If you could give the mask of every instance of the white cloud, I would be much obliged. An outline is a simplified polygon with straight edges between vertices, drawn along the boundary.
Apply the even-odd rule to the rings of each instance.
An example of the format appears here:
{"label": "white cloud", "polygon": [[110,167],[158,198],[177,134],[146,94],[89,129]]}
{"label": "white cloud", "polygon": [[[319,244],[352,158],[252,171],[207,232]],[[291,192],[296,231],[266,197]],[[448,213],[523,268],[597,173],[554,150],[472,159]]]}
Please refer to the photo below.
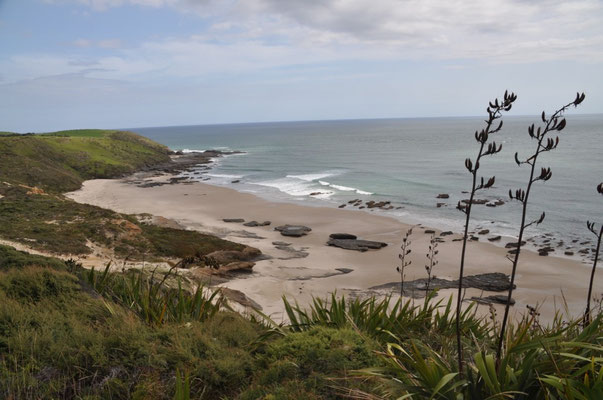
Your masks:
{"label": "white cloud", "polygon": [[[603,2],[596,0],[577,0],[569,2],[560,0],[503,0],[495,1],[441,0],[174,0],[69,0],[99,10],[126,5],[136,5],[146,7],[170,7],[186,13],[194,12],[214,20],[215,24],[201,35],[214,35],[220,42],[235,46],[253,40],[269,44],[274,41],[300,51],[318,46],[345,57],[345,51],[354,54],[379,47],[381,53],[387,55],[397,53],[400,58],[486,59],[492,62],[529,62],[556,59],[571,59],[588,55],[600,59],[603,52],[600,39],[603,35]],[[188,42],[189,38],[169,39],[168,43],[176,47],[175,41]]]}
{"label": "white cloud", "polygon": [[[202,80],[210,74],[244,74],[289,66],[321,65],[334,62],[412,60],[442,60],[453,65],[460,65],[459,60],[476,60],[483,63],[530,63],[555,60],[566,60],[588,63],[603,63],[603,3],[595,0],[578,0],[571,2],[552,0],[499,0],[494,4],[489,1],[433,0],[215,0],[71,0],[98,10],[130,4],[152,7],[172,7],[183,12],[203,14],[212,24],[196,34],[179,37],[159,38],[124,48],[120,39],[93,40],[79,38],[72,43],[78,47],[102,47],[112,56],[82,57],[76,51],[72,56],[45,54],[22,54],[0,62],[6,80],[11,81],[68,73],[83,73],[95,78],[128,80],[132,81],[156,78]],[[70,0],[47,0],[53,2]]]}

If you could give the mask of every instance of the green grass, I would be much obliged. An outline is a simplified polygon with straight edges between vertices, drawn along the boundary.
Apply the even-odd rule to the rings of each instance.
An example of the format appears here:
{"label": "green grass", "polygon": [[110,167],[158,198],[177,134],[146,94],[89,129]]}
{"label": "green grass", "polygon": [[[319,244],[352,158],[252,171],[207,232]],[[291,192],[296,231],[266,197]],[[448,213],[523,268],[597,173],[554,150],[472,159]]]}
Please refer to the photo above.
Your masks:
{"label": "green grass", "polygon": [[19,268],[31,265],[44,265],[59,270],[65,269],[65,263],[61,260],[54,258],[35,255],[25,252],[16,250],[12,247],[0,245],[0,270],[11,268]]}
{"label": "green grass", "polygon": [[549,327],[542,326],[531,316],[510,329],[502,367],[497,372],[493,354],[497,329],[487,320],[474,318],[470,312],[463,317],[465,329],[472,329],[472,340],[464,345],[469,354],[463,377],[456,371],[455,353],[450,329],[455,322],[448,305],[428,300],[420,306],[391,303],[386,307],[377,299],[347,302],[336,296],[329,301],[315,301],[310,310],[288,305],[289,313],[297,319],[292,325],[268,327],[220,307],[220,303],[209,302],[210,294],[203,291],[189,292],[181,289],[186,282],[177,277],[132,271],[120,273],[86,271],[73,262],[57,265],[57,260],[29,255],[0,247],[0,253],[19,261],[0,268],[0,397],[10,399],[67,398],[110,399],[178,398],[221,399],[396,399],[596,399],[603,395],[603,335],[600,315],[585,329],[576,322],[563,322],[560,317]]}
{"label": "green grass", "polygon": [[35,249],[61,254],[86,255],[92,250],[86,245],[88,241],[113,249],[119,257],[134,260],[146,259],[181,258],[205,255],[218,250],[242,250],[245,246],[193,231],[162,227],[141,223],[133,216],[119,213],[91,205],[77,203],[60,195],[49,195],[27,194],[27,189],[16,186],[8,187],[0,184],[0,191],[5,197],[0,200],[0,237],[22,243]]}
{"label": "green grass", "polygon": [[168,161],[168,149],[164,146],[130,132],[95,130],[78,130],[51,133],[42,135],[0,136],[0,152],[3,156],[0,165],[0,181],[38,187],[50,192],[59,193],[78,189],[84,180],[96,178],[110,178],[133,172],[140,168]]}
{"label": "green grass", "polygon": [[45,133],[40,135],[46,136],[50,136],[73,137],[94,137],[98,138],[100,137],[104,137],[110,133],[117,132],[117,131],[106,130],[96,129],[77,129],[75,130],[68,130],[53,132]]}
{"label": "green grass", "polygon": [[[177,394],[181,398],[217,399],[224,398],[258,399],[263,398],[297,399],[301,396],[312,399],[337,398],[341,387],[363,387],[354,381],[335,382],[330,378],[344,378],[348,370],[380,364],[375,353],[378,344],[349,329],[318,328],[281,337],[264,335],[265,328],[234,313],[206,304],[205,317],[199,319],[197,294],[173,290],[164,284],[160,276],[145,275],[144,284],[137,287],[127,285],[131,275],[115,273],[93,273],[94,279],[87,279],[91,274],[72,263],[57,270],[53,267],[56,260],[40,257],[30,259],[38,265],[4,268],[0,270],[0,398],[12,399],[65,398],[110,399],[170,399]],[[161,320],[147,318],[141,307],[147,298],[158,309],[175,307]],[[156,279],[154,285],[146,279]],[[140,300],[132,301],[132,295]]]}

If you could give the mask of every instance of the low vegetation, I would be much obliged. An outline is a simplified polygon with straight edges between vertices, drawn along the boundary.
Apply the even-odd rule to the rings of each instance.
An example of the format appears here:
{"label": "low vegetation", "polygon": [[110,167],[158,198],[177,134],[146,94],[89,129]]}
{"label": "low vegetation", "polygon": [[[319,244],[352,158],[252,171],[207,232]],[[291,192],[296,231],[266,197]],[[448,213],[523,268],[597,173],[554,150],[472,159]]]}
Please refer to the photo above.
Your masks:
{"label": "low vegetation", "polygon": [[2,251],[21,257],[20,262],[0,269],[0,397],[10,399],[62,398],[113,399],[171,399],[177,392],[180,398],[240,398],[244,399],[271,398],[294,399],[305,397],[312,399],[335,398],[342,388],[366,389],[361,382],[340,380],[354,370],[382,364],[375,353],[378,343],[359,334],[352,328],[318,327],[282,336],[267,335],[267,328],[228,310],[222,300],[215,302],[219,295],[202,289],[192,293],[181,289],[185,282],[176,276],[155,275],[150,272],[111,273],[107,271],[91,272],[72,262],[57,265],[57,260],[29,256],[1,246]]}
{"label": "low vegetation", "polygon": [[200,288],[189,292],[191,282],[172,273],[163,275],[147,271],[114,272],[86,270],[73,261],[64,262],[0,247],[0,251],[14,261],[0,268],[0,397],[11,399],[61,398],[114,399],[226,398],[251,399],[332,399],[336,398],[381,399],[409,398],[468,399],[595,399],[603,395],[603,347],[601,309],[595,308],[590,326],[583,328],[579,322],[564,322],[560,316],[548,327],[540,325],[536,313],[528,314],[519,324],[509,327],[502,366],[497,372],[494,358],[498,328],[491,319],[476,317],[472,306],[461,315],[462,328],[473,336],[464,343],[466,372],[462,378],[456,367],[455,310],[452,302],[435,302],[432,295],[418,306],[410,301],[373,298],[349,301],[335,294],[328,300],[316,299],[308,310],[284,300],[290,324],[280,326],[258,316],[249,319],[231,311],[219,293]]}
{"label": "low vegetation", "polygon": [[95,206],[77,203],[59,194],[39,194],[31,192],[31,189],[20,186],[0,184],[0,194],[4,196],[0,202],[0,238],[22,243],[34,249],[58,254],[86,255],[92,252],[88,242],[113,250],[118,258],[133,260],[156,260],[166,258],[171,259],[205,255],[218,250],[240,250],[245,246],[193,231],[163,227],[141,222],[134,216],[118,213]]}

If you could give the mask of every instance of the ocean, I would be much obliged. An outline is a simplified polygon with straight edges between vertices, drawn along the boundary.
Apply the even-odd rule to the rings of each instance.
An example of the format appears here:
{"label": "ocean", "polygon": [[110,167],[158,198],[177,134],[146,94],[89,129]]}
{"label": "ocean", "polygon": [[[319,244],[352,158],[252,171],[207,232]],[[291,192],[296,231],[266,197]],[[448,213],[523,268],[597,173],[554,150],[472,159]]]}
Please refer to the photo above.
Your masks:
{"label": "ocean", "polygon": [[[206,183],[229,187],[277,201],[293,202],[314,206],[339,206],[355,199],[382,201],[390,201],[394,209],[365,211],[389,215],[409,223],[419,223],[445,230],[461,231],[465,215],[456,209],[457,202],[468,197],[472,179],[463,164],[467,157],[474,159],[479,149],[473,133],[484,126],[483,117],[458,117],[454,118],[431,118],[282,122],[140,128],[129,129],[166,145],[174,150],[239,150],[246,153],[216,159],[212,171],[199,177],[210,178]],[[542,224],[529,228],[528,235],[559,244],[559,249],[575,251],[591,245],[595,236],[586,230],[586,220],[603,223],[603,197],[596,192],[596,185],[603,181],[603,115],[574,115],[568,113],[566,129],[559,133],[560,143],[558,149],[540,156],[538,166],[552,167],[552,180],[534,184],[528,210],[530,218],[536,218],[545,210],[546,218]],[[518,167],[514,161],[514,152],[524,158],[534,151],[536,143],[528,137],[527,128],[532,123],[539,124],[539,116],[504,117],[503,130],[491,137],[504,146],[501,153],[483,160],[480,171],[485,178],[496,176],[495,187],[480,192],[477,197],[492,202],[503,200],[505,204],[495,207],[473,206],[472,229],[489,229],[491,235],[516,237],[521,216],[521,204],[508,198],[508,189],[525,188],[529,175],[528,165]],[[449,199],[436,199],[438,194],[449,194]]]}

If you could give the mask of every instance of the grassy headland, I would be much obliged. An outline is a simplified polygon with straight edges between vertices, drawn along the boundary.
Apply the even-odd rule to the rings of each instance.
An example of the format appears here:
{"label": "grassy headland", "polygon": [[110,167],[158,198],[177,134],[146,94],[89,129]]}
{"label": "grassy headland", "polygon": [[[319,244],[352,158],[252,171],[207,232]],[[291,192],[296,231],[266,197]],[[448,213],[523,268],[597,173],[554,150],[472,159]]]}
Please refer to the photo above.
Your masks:
{"label": "grassy headland", "polygon": [[78,189],[84,180],[98,178],[113,178],[145,168],[170,161],[168,148],[131,132],[100,130],[73,130],[35,135],[10,135],[0,136],[0,193],[3,197],[0,202],[0,238],[19,242],[37,250],[60,254],[85,255],[91,252],[89,243],[113,250],[117,257],[133,260],[168,258],[180,258],[203,255],[219,250],[241,250],[243,246],[211,236],[192,231],[156,226],[140,222],[136,216],[126,215],[89,205],[77,203],[63,196],[62,192]]}
{"label": "grassy headland", "polygon": [[159,163],[169,161],[169,150],[164,146],[130,132],[103,130],[74,130],[35,135],[4,135],[0,137],[0,153],[2,157],[0,164],[0,181],[36,187],[48,192],[60,193],[78,189],[84,180],[99,178],[111,178],[133,172],[139,169]]}

